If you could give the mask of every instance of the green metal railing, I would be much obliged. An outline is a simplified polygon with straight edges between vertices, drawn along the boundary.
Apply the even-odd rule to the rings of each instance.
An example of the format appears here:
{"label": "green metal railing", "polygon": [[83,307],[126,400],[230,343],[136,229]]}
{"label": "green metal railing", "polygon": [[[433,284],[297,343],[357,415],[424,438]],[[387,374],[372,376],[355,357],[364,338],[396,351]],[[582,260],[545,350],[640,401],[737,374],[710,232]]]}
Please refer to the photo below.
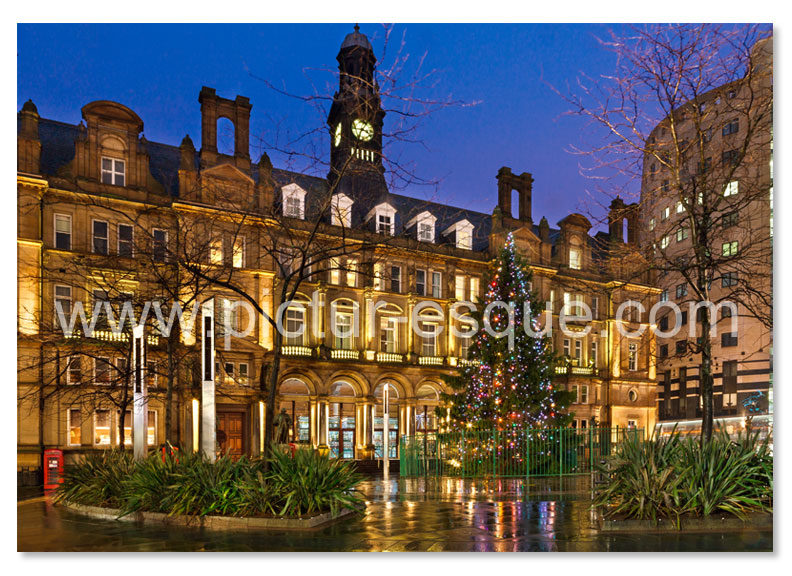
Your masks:
{"label": "green metal railing", "polygon": [[446,433],[433,433],[404,436],[400,439],[400,476],[451,476],[467,478],[500,477],[507,478],[546,476],[563,476],[590,473],[600,459],[613,453],[614,449],[629,436],[642,437],[643,429],[618,428],[587,428],[537,429],[502,431],[465,431]]}

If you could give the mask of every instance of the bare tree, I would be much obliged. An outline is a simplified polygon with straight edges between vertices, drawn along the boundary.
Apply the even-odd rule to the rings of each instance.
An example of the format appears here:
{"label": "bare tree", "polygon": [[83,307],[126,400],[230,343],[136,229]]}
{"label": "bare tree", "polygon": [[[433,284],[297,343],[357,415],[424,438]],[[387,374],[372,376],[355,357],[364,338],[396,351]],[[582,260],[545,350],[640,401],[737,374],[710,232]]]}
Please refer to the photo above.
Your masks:
{"label": "bare tree", "polygon": [[[757,320],[770,331],[772,324],[772,241],[771,237],[772,185],[772,37],[760,26],[654,25],[631,28],[627,35],[613,35],[600,43],[617,56],[616,72],[599,79],[581,78],[576,88],[562,95],[572,106],[571,112],[590,121],[596,144],[576,150],[590,160],[583,170],[598,180],[596,196],[604,204],[618,196],[635,197],[635,204],[616,203],[626,217],[639,213],[641,225],[632,241],[640,244],[650,269],[664,286],[679,286],[675,297],[679,304],[710,302],[716,305],[730,301],[739,304],[740,314]],[[697,357],[700,370],[700,394],[702,401],[702,442],[711,438],[713,423],[713,339],[718,321],[711,307],[693,308],[696,317],[691,319],[691,335],[697,334],[678,355]]]}

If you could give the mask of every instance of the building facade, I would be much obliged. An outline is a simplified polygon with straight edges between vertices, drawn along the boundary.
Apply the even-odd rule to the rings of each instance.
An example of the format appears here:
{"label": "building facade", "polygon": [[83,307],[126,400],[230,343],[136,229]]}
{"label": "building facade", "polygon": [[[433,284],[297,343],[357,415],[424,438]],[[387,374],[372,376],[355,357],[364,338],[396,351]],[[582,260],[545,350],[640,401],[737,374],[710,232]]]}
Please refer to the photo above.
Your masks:
{"label": "building facade", "polygon": [[677,427],[690,432],[701,430],[700,376],[701,354],[697,346],[702,340],[701,309],[690,308],[700,300],[696,289],[701,274],[693,265],[694,237],[706,252],[706,275],[701,286],[715,307],[712,320],[716,331],[713,335],[714,416],[731,434],[745,425],[745,417],[752,416],[753,426],[769,430],[772,425],[772,206],[773,182],[772,148],[772,37],[758,42],[751,51],[743,78],[708,91],[679,107],[652,130],[643,167],[640,235],[644,246],[651,247],[662,301],[679,305],[679,318],[669,309],[658,315],[658,416],[664,431]]}
{"label": "building facade", "polygon": [[[147,306],[148,443],[154,447],[168,441],[189,450],[200,447],[200,338],[195,323],[197,305],[213,297],[217,316],[216,413],[218,448],[234,455],[261,453],[268,388],[275,348],[280,351],[276,412],[289,415],[291,441],[329,447],[332,457],[355,459],[381,457],[387,434],[391,457],[398,457],[398,437],[441,430],[440,393],[447,390],[443,378],[466,360],[470,337],[453,333],[453,326],[464,331],[465,319],[450,315],[454,303],[481,298],[491,259],[510,232],[533,270],[533,291],[547,306],[555,348],[562,360],[556,369],[557,383],[577,392],[572,409],[576,427],[599,425],[654,429],[656,405],[655,345],[646,314],[634,314],[616,321],[619,304],[632,299],[650,307],[659,294],[648,275],[625,274],[625,268],[647,268],[638,253],[632,220],[627,241],[621,236],[621,217],[614,210],[612,230],[592,235],[589,219],[572,213],[552,228],[544,217],[535,225],[531,208],[533,178],[503,167],[496,174],[497,206],[490,215],[399,195],[388,190],[383,161],[383,111],[374,76],[376,60],[368,39],[357,30],[346,37],[339,53],[339,85],[328,118],[330,173],[324,178],[274,168],[265,153],[254,163],[249,153],[250,100],[241,96],[227,100],[204,86],[199,95],[202,122],[201,147],[197,150],[188,135],[179,146],[150,142],[143,135],[143,121],[124,105],[103,100],[85,105],[79,126],[41,118],[33,102],[26,102],[18,116],[18,466],[38,466],[44,448],[63,448],[68,461],[88,451],[131,443],[130,337],[112,328],[126,301],[137,315]],[[233,154],[219,151],[217,125],[222,118],[234,125]],[[62,329],[81,303],[95,329]],[[592,322],[572,321],[561,331],[561,311],[573,314],[584,304],[591,310]],[[178,329],[163,332],[174,302],[185,312]],[[384,389],[389,397],[389,415],[384,415]],[[285,333],[267,319],[281,318]]]}

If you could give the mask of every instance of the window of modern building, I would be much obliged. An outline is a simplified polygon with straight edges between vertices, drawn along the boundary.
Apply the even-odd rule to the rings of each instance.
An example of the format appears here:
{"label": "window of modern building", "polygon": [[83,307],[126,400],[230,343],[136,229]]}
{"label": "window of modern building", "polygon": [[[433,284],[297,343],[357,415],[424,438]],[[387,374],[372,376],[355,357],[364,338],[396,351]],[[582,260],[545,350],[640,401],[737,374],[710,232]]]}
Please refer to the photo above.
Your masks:
{"label": "window of modern building", "polygon": [[649,221],[649,230],[652,231],[655,229],[656,223],[655,218],[651,218]]}
{"label": "window of modern building", "polygon": [[93,253],[108,255],[108,224],[106,221],[96,220],[92,220],[92,249]]}
{"label": "window of modern building", "polygon": [[675,346],[676,354],[685,354],[687,350],[687,340],[678,340],[680,341],[676,341]]}
{"label": "window of modern building", "polygon": [[132,225],[118,224],[118,255],[121,257],[132,257],[134,252],[133,245],[133,229]]}
{"label": "window of modern building", "polygon": [[94,445],[101,446],[109,446],[111,443],[111,414],[109,410],[96,410],[94,414]]}
{"label": "window of modern building", "polygon": [[677,228],[676,238],[677,242],[681,242],[688,238],[689,233],[689,229],[686,227],[682,227],[678,229]]}
{"label": "window of modern building", "polygon": [[666,207],[662,210],[661,215],[661,220],[666,220],[670,215],[670,207]]}
{"label": "window of modern building", "polygon": [[663,302],[668,301],[668,289],[663,289],[661,292],[659,299],[659,302]]}
{"label": "window of modern building", "polygon": [[738,251],[738,241],[731,241],[722,244],[722,255],[725,257],[732,257],[737,255]]}
{"label": "window of modern building", "polygon": [[119,186],[125,186],[125,161],[116,158],[102,157],[101,164],[101,183]]}
{"label": "window of modern building", "polygon": [[166,230],[158,229],[153,229],[153,259],[157,262],[163,262],[167,259],[168,239],[168,233]]}
{"label": "window of modern building", "polygon": [[685,283],[681,283],[676,286],[676,298],[681,298],[687,295],[688,293],[687,284]]}
{"label": "window of modern building", "polygon": [[739,119],[733,119],[723,125],[722,132],[722,136],[728,136],[739,132]]}
{"label": "window of modern building", "polygon": [[733,211],[723,215],[721,221],[723,228],[727,228],[738,225],[739,220],[739,215],[738,211]]}
{"label": "window of modern building", "polygon": [[738,337],[737,333],[721,333],[721,347],[733,347],[738,345]]}
{"label": "window of modern building", "polygon": [[724,407],[733,407],[737,405],[738,361],[733,360],[723,362],[722,386],[723,388],[723,403]]}
{"label": "window of modern building", "polygon": [[67,412],[67,446],[81,446],[81,426],[82,422],[80,409],[69,409]]}
{"label": "window of modern building", "polygon": [[233,241],[232,256],[232,266],[235,268],[245,268],[245,238],[241,236],[237,236]]}
{"label": "window of modern building", "polygon": [[54,216],[55,248],[62,250],[71,250],[71,244],[72,222],[71,216],[66,214],[55,214]]}
{"label": "window of modern building", "polygon": [[739,191],[739,181],[736,180],[728,182],[724,188],[723,193],[723,197],[728,197],[737,195]]}
{"label": "window of modern building", "polygon": [[737,272],[724,272],[721,279],[721,287],[732,287],[738,285],[738,279]]}
{"label": "window of modern building", "polygon": [[686,212],[682,202],[681,201],[677,201],[676,204],[676,213],[678,214]]}
{"label": "window of modern building", "polygon": [[739,151],[735,149],[736,150],[729,150],[722,152],[721,157],[721,161],[724,166],[734,166],[738,163],[739,157]]}
{"label": "window of modern building", "polygon": [[669,246],[670,240],[669,242],[669,237],[668,235],[664,235],[661,239],[660,244],[661,249],[665,249]]}

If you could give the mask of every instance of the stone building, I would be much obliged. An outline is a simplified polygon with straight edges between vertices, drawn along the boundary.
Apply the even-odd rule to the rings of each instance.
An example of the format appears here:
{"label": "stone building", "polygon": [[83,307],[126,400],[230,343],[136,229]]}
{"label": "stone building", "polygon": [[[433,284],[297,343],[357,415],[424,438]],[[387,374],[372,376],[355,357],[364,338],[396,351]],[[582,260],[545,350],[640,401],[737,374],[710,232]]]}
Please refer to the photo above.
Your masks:
{"label": "stone building", "polygon": [[[331,170],[326,179],[274,168],[265,153],[254,163],[249,153],[250,100],[241,96],[228,100],[206,86],[200,91],[201,147],[197,150],[188,135],[179,146],[150,142],[143,135],[143,121],[124,105],[103,100],[85,105],[79,126],[41,118],[30,100],[18,114],[19,296],[18,465],[37,466],[43,448],[62,448],[69,459],[90,450],[118,445],[122,427],[126,444],[131,442],[128,333],[114,333],[109,319],[99,315],[92,337],[80,330],[65,335],[57,322],[56,301],[67,316],[79,303],[108,302],[111,310],[130,300],[138,311],[146,301],[179,301],[185,310],[214,296],[219,321],[216,410],[219,448],[236,455],[261,453],[267,376],[278,334],[262,314],[236,304],[250,299],[272,319],[282,303],[280,288],[299,260],[302,279],[285,309],[276,409],[290,415],[292,440],[316,446],[328,444],[333,457],[363,459],[381,455],[387,428],[391,457],[398,456],[398,437],[438,430],[436,411],[445,376],[466,360],[470,338],[452,333],[451,305],[481,297],[489,262],[510,231],[532,267],[534,292],[548,305],[556,350],[564,358],[556,370],[558,383],[576,391],[575,426],[604,425],[652,429],[656,421],[654,343],[645,313],[616,322],[617,305],[630,298],[648,305],[658,296],[648,279],[619,280],[636,247],[632,229],[625,243],[616,212],[612,230],[592,235],[589,219],[572,213],[552,228],[544,217],[535,225],[531,207],[533,178],[504,167],[497,172],[497,206],[491,215],[398,195],[388,189],[382,157],[384,115],[374,77],[376,60],[368,39],[357,30],[346,37],[338,55],[340,83],[328,119]],[[148,331],[148,439],[153,447],[169,439],[186,450],[200,446],[200,338],[190,324],[166,337],[153,328]],[[591,333],[581,321],[571,322],[567,335],[559,330],[559,313],[585,303],[592,311]],[[234,125],[233,154],[218,151],[218,120],[229,119]],[[302,261],[295,238],[334,247],[321,258]],[[349,326],[359,314],[359,333],[341,335],[330,329]],[[628,338],[618,333],[618,323],[644,332]],[[388,418],[383,418],[383,388],[391,398]],[[436,306],[415,311],[425,301]]]}

